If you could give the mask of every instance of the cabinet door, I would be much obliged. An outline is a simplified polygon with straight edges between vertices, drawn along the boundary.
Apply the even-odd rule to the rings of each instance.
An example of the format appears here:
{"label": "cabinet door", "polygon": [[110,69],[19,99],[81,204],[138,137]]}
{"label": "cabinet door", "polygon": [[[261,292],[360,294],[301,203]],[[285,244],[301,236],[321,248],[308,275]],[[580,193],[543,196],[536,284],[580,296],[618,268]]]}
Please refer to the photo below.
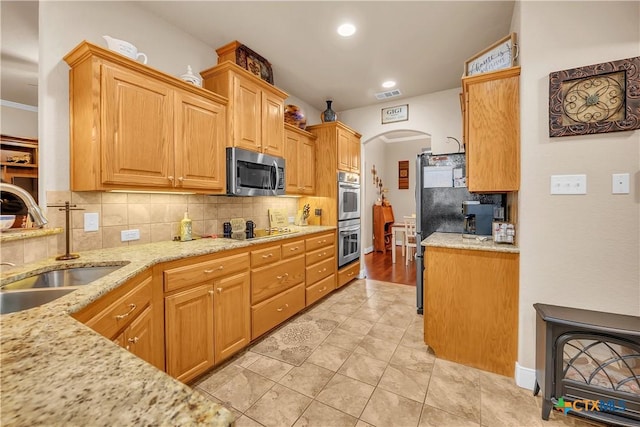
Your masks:
{"label": "cabinet door", "polygon": [[165,85],[113,66],[102,65],[102,93],[100,99],[102,134],[101,156],[102,180],[103,184],[116,184],[147,187],[171,187],[172,183],[169,177],[173,175],[173,164],[172,91]]}
{"label": "cabinet door", "polygon": [[215,338],[215,359],[216,363],[226,359],[248,345],[251,338],[250,321],[250,273],[246,271],[239,274],[223,278],[215,281],[214,312]]}
{"label": "cabinet door", "polygon": [[351,171],[351,151],[352,153],[350,134],[342,129],[337,129],[337,169],[344,171]]}
{"label": "cabinet door", "polygon": [[299,178],[299,185],[303,194],[310,195],[315,195],[315,165],[316,161],[315,152],[315,141],[314,141],[306,137],[301,139],[301,142],[299,146],[298,166]]}
{"label": "cabinet door", "polygon": [[213,366],[214,362],[213,284],[204,284],[165,298],[165,336],[167,373],[182,382],[186,382]]}
{"label": "cabinet door", "polygon": [[464,127],[467,140],[467,182],[469,191],[479,192],[518,191],[520,182],[519,115],[519,73],[514,75],[514,70],[506,70],[507,75],[499,72],[486,76],[480,76],[466,80],[464,85],[466,106]]}
{"label": "cabinet door", "polygon": [[361,150],[360,143],[360,138],[354,135],[350,135],[350,150],[349,167],[351,172],[360,174],[360,148]]}
{"label": "cabinet door", "polygon": [[152,332],[152,308],[150,305],[135,319],[125,331],[124,342],[125,347],[132,353],[149,363],[154,364],[154,355],[158,353],[155,350],[154,336]]}
{"label": "cabinet door", "polygon": [[257,152],[261,152],[261,135],[262,129],[261,125],[262,91],[255,83],[234,75],[233,80],[233,135],[230,136],[232,141],[233,146],[238,147]]}
{"label": "cabinet door", "polygon": [[281,98],[264,91],[262,94],[262,137],[261,141],[262,147],[262,151],[266,154],[279,157],[283,157],[284,133],[284,103]]}
{"label": "cabinet door", "polygon": [[177,91],[175,97],[175,187],[215,190],[223,191],[226,185],[225,166],[225,107],[216,103],[185,92]]}
{"label": "cabinet door", "polygon": [[301,139],[300,134],[290,131],[286,131],[285,134],[284,157],[286,165],[285,191],[289,194],[299,194],[302,188],[302,184],[299,180],[299,166],[300,164],[298,154],[299,149],[300,151]]}

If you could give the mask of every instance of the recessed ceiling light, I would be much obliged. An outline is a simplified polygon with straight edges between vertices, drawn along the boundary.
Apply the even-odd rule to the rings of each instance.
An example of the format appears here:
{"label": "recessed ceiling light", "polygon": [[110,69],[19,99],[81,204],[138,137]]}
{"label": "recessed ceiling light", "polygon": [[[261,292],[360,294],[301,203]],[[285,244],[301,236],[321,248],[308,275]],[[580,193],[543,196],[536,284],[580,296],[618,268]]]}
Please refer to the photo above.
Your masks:
{"label": "recessed ceiling light", "polygon": [[356,31],[356,29],[354,25],[349,23],[345,23],[345,24],[340,25],[337,30],[338,34],[344,37],[348,37],[353,35]]}
{"label": "recessed ceiling light", "polygon": [[389,80],[382,83],[382,87],[387,88],[391,88],[395,86],[396,84],[396,82],[391,80]]}

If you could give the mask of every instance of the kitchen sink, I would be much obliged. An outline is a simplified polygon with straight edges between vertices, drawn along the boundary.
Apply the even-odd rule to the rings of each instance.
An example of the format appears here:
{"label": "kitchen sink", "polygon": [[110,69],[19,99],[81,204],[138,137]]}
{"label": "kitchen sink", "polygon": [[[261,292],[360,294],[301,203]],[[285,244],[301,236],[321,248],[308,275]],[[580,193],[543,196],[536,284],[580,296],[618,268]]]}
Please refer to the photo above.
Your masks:
{"label": "kitchen sink", "polygon": [[76,290],[75,288],[45,288],[43,289],[37,289],[23,290],[4,292],[0,292],[0,314],[10,313],[33,308],[52,301]]}
{"label": "kitchen sink", "polygon": [[72,287],[85,285],[94,281],[122,267],[122,265],[114,266],[78,267],[66,269],[52,270],[22,279],[5,285],[2,290],[19,290],[43,288],[51,288]]}

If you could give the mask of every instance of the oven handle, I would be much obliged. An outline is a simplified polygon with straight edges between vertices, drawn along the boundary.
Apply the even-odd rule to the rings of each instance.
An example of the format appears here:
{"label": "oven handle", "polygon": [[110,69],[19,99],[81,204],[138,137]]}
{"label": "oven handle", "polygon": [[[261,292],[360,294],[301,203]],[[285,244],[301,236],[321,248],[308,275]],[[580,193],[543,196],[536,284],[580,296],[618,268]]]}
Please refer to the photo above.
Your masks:
{"label": "oven handle", "polygon": [[339,234],[347,234],[351,232],[358,231],[360,230],[360,226],[356,226],[347,228],[341,229],[339,229]]}
{"label": "oven handle", "polygon": [[359,191],[360,187],[359,185],[353,185],[340,183],[339,186],[339,187],[343,188],[356,189],[358,189]]}

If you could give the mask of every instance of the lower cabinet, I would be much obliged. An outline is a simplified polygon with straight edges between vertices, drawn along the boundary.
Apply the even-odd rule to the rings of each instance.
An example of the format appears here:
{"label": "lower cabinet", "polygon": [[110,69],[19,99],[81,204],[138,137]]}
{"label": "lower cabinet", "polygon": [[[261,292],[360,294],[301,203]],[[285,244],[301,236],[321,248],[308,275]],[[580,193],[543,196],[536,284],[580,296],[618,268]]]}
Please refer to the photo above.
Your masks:
{"label": "lower cabinet", "polygon": [[250,286],[249,257],[247,252],[225,257],[210,256],[196,260],[182,260],[167,264],[163,268],[165,291],[165,333],[166,373],[183,382],[188,382],[245,347],[250,342]]}
{"label": "lower cabinet", "polygon": [[154,288],[151,270],[147,270],[72,315],[76,319],[146,361],[163,370],[165,369],[164,360],[162,312],[162,299],[160,290]]}
{"label": "lower cabinet", "polygon": [[338,288],[348,283],[358,277],[360,269],[360,261],[356,261],[341,268],[338,273],[338,281],[337,286]]}
{"label": "lower cabinet", "polygon": [[336,288],[336,276],[335,233],[329,233],[308,238],[305,243],[307,250],[305,259],[306,263],[306,306],[309,306],[330,293]]}
{"label": "lower cabinet", "polygon": [[301,283],[270,298],[252,307],[252,338],[256,338],[273,328],[300,311],[305,308],[305,284]]}

